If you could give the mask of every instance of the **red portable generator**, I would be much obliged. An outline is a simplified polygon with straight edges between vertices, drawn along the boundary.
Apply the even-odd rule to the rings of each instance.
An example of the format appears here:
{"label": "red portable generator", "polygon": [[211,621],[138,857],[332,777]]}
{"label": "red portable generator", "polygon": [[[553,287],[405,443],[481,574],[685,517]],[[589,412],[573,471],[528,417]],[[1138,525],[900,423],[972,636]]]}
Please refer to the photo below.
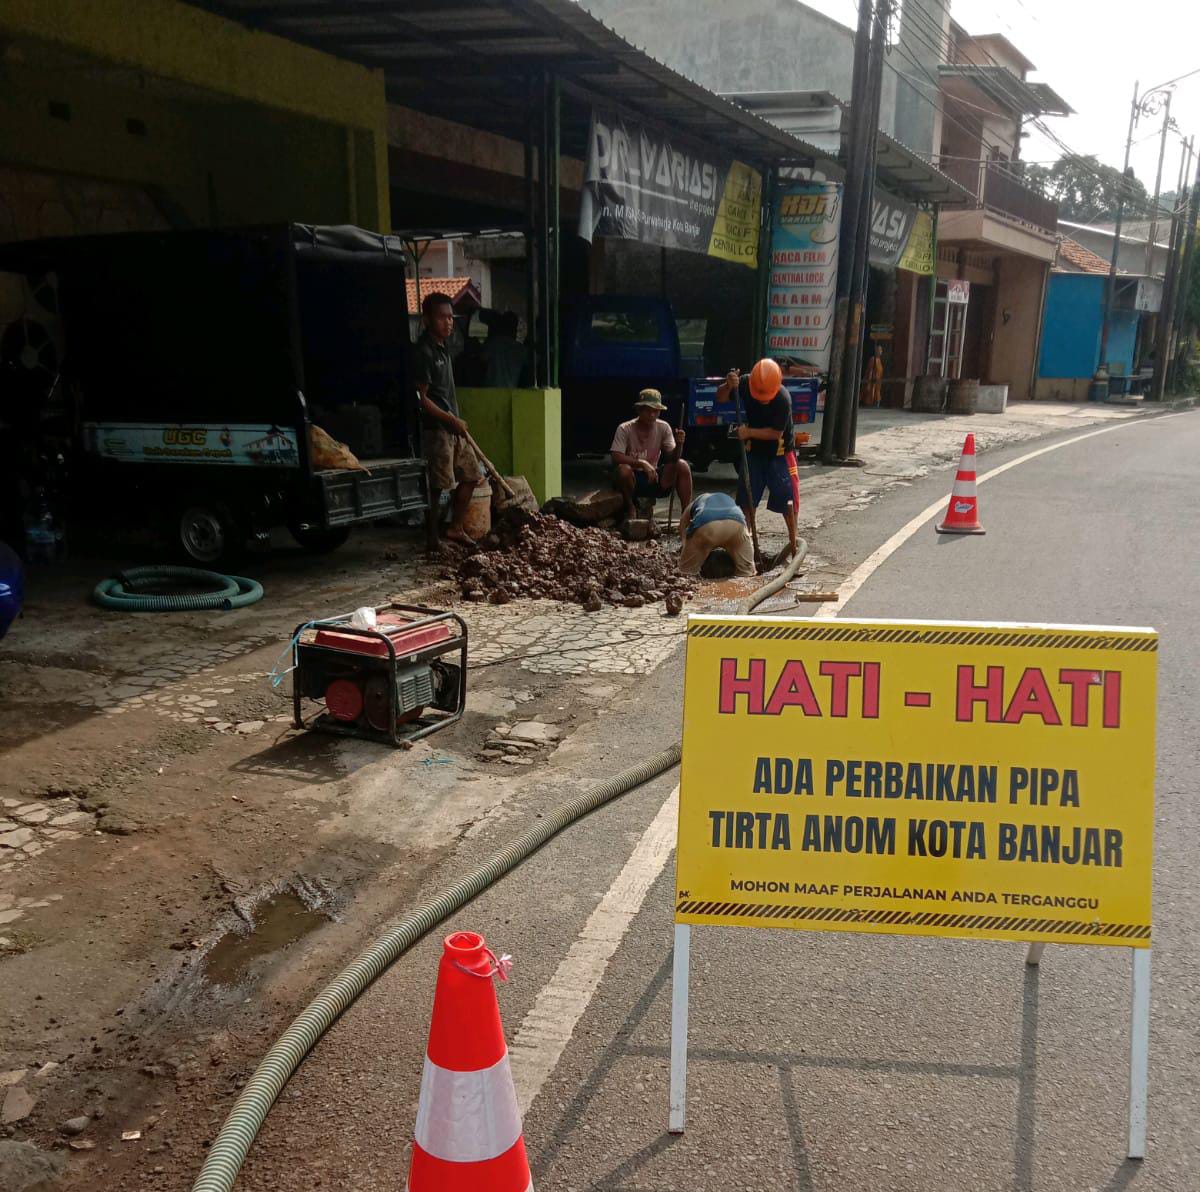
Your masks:
{"label": "red portable generator", "polygon": [[[389,604],[376,609],[376,627],[367,629],[351,625],[351,614],[302,624],[293,635],[293,697],[295,726],[405,746],[460,719],[465,707],[468,633],[466,623],[455,614],[425,607]],[[306,698],[324,706],[306,722],[301,705]]]}

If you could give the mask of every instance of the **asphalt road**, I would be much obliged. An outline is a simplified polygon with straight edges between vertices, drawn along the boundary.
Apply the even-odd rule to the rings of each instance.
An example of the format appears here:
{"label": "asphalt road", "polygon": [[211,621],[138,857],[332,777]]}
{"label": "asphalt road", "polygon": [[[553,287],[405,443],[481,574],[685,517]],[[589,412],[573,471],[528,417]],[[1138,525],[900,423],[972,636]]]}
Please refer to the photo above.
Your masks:
{"label": "asphalt road", "polygon": [[[1193,711],[1200,689],[1194,610],[1200,567],[1200,518],[1194,489],[1200,474],[1200,413],[1142,420],[1039,457],[998,477],[980,491],[986,537],[942,539],[927,524],[869,579],[844,615],[1151,625],[1161,632],[1149,1155],[1142,1165],[1124,1159],[1130,956],[1125,949],[1049,947],[1040,970],[1027,969],[1020,944],[698,927],[693,934],[688,1129],[681,1137],[666,1134],[673,867],[669,860],[634,915],[561,1055],[526,1115],[525,1132],[539,1192],[766,1189],[866,1192],[1116,1191],[1193,1192],[1200,1184],[1200,1034],[1200,964],[1193,949],[1200,894],[1194,856],[1200,841]],[[242,1188],[397,1188],[404,1179],[439,941],[431,938],[381,979],[328,1036],[287,1089],[247,1167]],[[671,790],[672,777],[644,787],[563,836],[455,919],[516,957],[515,980],[500,992],[506,1028],[511,1038],[621,872]],[[596,720],[577,747],[596,747],[604,769],[615,769],[658,749],[677,733],[682,659],[675,658],[649,678],[637,701]],[[835,524],[838,549],[863,558],[948,485],[942,473]],[[980,462],[984,468],[1024,453],[1018,448]]]}

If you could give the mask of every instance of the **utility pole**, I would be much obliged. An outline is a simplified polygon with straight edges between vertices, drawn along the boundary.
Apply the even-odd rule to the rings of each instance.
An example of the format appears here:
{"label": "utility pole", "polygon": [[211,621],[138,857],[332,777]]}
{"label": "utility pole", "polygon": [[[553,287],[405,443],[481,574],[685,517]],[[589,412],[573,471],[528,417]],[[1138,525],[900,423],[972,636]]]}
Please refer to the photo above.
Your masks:
{"label": "utility pole", "polygon": [[857,290],[852,289],[849,304],[849,327],[847,337],[847,365],[843,372],[847,400],[839,411],[840,418],[836,446],[844,461],[855,457],[857,427],[864,353],[866,302],[870,273],[869,259],[870,237],[874,214],[874,189],[877,161],[878,134],[886,38],[894,5],[893,0],[878,0],[870,48],[871,55],[869,128],[870,132],[867,168],[864,178],[855,263]]}
{"label": "utility pole", "polygon": [[[1172,214],[1169,250],[1164,280],[1162,304],[1157,324],[1155,342],[1155,362],[1152,386],[1152,400],[1162,401],[1165,392],[1172,341],[1171,331],[1173,323],[1179,273],[1179,250],[1181,243],[1182,224],[1176,204]],[[1190,142],[1185,142],[1181,159],[1176,195],[1182,191],[1189,172],[1191,148]]]}
{"label": "utility pole", "polygon": [[870,225],[873,203],[875,155],[882,84],[885,31],[894,0],[860,0],[850,118],[850,127],[839,242],[838,293],[827,400],[821,440],[822,460],[827,463],[848,459],[853,452],[858,379],[861,368],[864,298],[867,279]]}
{"label": "utility pole", "polygon": [[870,41],[874,11],[873,0],[859,0],[857,32],[855,36],[846,175],[843,187],[833,341],[831,347],[828,384],[821,436],[821,457],[824,464],[834,464],[835,434],[844,393],[842,374],[851,275],[854,251],[854,237],[857,231],[860,195],[859,184],[865,171],[863,128],[867,106]]}
{"label": "utility pole", "polygon": [[1162,174],[1170,122],[1170,111],[1173,91],[1169,89],[1165,93],[1166,97],[1163,109],[1163,119],[1154,194],[1151,211],[1151,221],[1146,245],[1144,273],[1148,276],[1153,274],[1153,257],[1157,233]]}
{"label": "utility pole", "polygon": [[[1188,307],[1194,263],[1197,221],[1200,217],[1200,154],[1194,154],[1196,167],[1185,215],[1186,222],[1183,254],[1177,293],[1175,328],[1176,349],[1172,356],[1170,367],[1169,383],[1173,392],[1177,391],[1179,382],[1178,369],[1180,362],[1178,344],[1189,344],[1192,331],[1188,318]],[[1193,136],[1193,151],[1196,142]]]}
{"label": "utility pole", "polygon": [[1108,275],[1106,281],[1099,358],[1101,366],[1108,366],[1108,344],[1115,290],[1115,281],[1118,270],[1119,255],[1126,188],[1131,180],[1129,163],[1134,130],[1139,112],[1138,81],[1135,82],[1126,143],[1121,187],[1118,192],[1118,201],[1115,220],[1114,236]]}

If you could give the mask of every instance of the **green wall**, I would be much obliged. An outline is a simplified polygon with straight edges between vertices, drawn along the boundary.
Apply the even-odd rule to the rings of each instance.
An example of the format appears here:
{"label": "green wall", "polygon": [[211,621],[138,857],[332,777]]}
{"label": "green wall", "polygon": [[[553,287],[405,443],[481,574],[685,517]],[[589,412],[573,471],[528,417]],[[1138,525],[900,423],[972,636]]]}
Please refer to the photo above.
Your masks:
{"label": "green wall", "polygon": [[466,388],[457,390],[460,412],[469,425],[473,437],[501,475],[525,475],[540,503],[562,493],[561,391],[557,389],[512,389]]}
{"label": "green wall", "polygon": [[[387,107],[381,73],[227,21],[175,0],[122,0],[122,4],[81,4],[67,0],[5,0],[0,7],[0,39],[6,47],[0,120],[0,158],[8,166],[155,188],[172,222],[199,225],[278,221],[351,222],[377,229],[389,229],[386,131]],[[67,106],[69,120],[50,114],[50,104]],[[131,119],[145,131],[130,132]]]}

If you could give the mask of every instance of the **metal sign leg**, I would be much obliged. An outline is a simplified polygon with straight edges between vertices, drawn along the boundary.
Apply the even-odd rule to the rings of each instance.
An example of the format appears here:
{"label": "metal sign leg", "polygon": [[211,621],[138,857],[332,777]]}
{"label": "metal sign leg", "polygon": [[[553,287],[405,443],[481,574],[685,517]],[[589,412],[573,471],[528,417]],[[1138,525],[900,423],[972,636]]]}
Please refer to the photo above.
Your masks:
{"label": "metal sign leg", "polygon": [[1041,942],[1034,942],[1029,945],[1026,961],[1027,966],[1035,967],[1039,965],[1045,948],[1045,944]]}
{"label": "metal sign leg", "polygon": [[1145,1155],[1147,1122],[1148,1064],[1150,1009],[1151,949],[1132,949],[1132,1006],[1130,1060],[1129,1129],[1128,1158],[1143,1159]]}
{"label": "metal sign leg", "polygon": [[679,1134],[684,1131],[685,1116],[688,1028],[689,964],[691,925],[675,924],[674,935],[672,989],[669,1116],[669,1133]]}

